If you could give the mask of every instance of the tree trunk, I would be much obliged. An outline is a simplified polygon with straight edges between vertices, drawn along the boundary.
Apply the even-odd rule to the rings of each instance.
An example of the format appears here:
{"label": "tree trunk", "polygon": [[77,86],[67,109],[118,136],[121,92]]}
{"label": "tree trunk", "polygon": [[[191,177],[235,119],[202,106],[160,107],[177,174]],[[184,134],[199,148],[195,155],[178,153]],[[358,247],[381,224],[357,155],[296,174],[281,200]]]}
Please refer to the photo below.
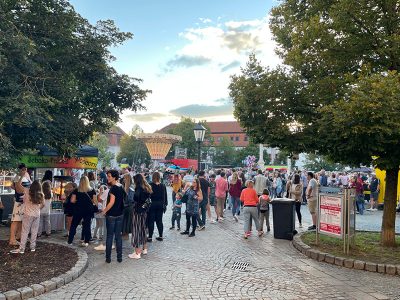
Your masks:
{"label": "tree trunk", "polygon": [[395,228],[396,212],[397,194],[397,190],[398,176],[399,168],[386,170],[386,186],[384,198],[384,207],[382,223],[381,244],[386,247],[395,247]]}

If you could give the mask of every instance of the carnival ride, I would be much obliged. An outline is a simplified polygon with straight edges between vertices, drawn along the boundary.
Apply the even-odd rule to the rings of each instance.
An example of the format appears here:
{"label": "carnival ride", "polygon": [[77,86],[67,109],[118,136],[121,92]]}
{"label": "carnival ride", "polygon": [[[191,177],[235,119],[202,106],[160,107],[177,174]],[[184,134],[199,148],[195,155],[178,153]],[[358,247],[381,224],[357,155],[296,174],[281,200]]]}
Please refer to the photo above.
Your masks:
{"label": "carnival ride", "polygon": [[165,159],[172,145],[178,142],[182,141],[182,137],[180,136],[169,134],[149,133],[151,134],[142,133],[136,137],[144,142],[152,160],[155,162],[159,162]]}

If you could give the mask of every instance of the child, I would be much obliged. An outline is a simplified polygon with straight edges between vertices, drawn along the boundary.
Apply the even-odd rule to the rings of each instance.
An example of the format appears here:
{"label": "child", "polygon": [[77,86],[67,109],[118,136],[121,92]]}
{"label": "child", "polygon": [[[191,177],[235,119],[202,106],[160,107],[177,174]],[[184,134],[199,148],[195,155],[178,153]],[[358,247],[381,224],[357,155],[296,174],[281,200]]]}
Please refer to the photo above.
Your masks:
{"label": "child", "polygon": [[175,196],[175,201],[173,205],[172,223],[172,227],[169,229],[171,230],[175,228],[175,220],[177,223],[177,230],[180,231],[180,221],[181,217],[182,199],[182,193],[178,192]]}
{"label": "child", "polygon": [[[105,218],[103,214],[101,212],[103,208],[103,204],[106,204],[107,199],[109,190],[106,185],[102,185],[99,190],[99,194],[97,196],[98,204],[97,204],[99,212],[94,215],[96,221],[96,225],[94,231],[94,238],[96,238],[99,240],[103,240],[104,222]],[[100,233],[99,234],[99,235],[96,234]]]}
{"label": "child", "polygon": [[269,212],[269,204],[271,200],[270,201],[269,193],[268,189],[264,189],[263,192],[263,193],[259,198],[260,210],[259,214],[260,224],[260,229],[263,233],[263,226],[264,220],[265,218],[267,228],[267,232],[270,232]]}
{"label": "child", "polygon": [[25,190],[23,200],[25,210],[22,222],[21,242],[19,248],[19,249],[12,250],[9,252],[16,254],[22,254],[25,252],[25,248],[29,233],[31,233],[30,246],[31,252],[35,252],[36,245],[36,241],[39,225],[40,215],[40,211],[44,204],[44,197],[41,186],[40,182],[36,180],[31,184],[30,188],[23,188],[20,179],[16,186],[19,191]]}
{"label": "child", "polygon": [[46,235],[46,237],[50,236],[51,232],[50,213],[51,208],[52,196],[51,184],[49,180],[47,180],[42,183],[42,188],[45,199],[44,206],[41,210],[40,215],[39,229],[38,236],[39,238],[42,234],[44,230]]}
{"label": "child", "polygon": [[[218,220],[218,215],[217,210],[215,193],[216,187],[216,181],[215,183],[216,176],[215,174],[211,174],[209,178],[209,186],[210,190],[209,199],[209,204],[207,208],[208,212],[208,216],[211,221],[210,222],[210,223],[215,224]],[[216,220],[213,220],[211,215],[211,211],[210,206],[214,207],[215,213],[217,217],[216,216]]]}

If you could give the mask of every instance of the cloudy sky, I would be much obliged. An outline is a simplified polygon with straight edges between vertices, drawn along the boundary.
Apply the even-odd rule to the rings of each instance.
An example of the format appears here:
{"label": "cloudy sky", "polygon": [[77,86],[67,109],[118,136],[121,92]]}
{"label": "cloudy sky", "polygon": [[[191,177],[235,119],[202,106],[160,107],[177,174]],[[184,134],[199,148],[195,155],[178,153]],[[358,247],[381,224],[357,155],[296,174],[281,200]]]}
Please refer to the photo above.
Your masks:
{"label": "cloudy sky", "polygon": [[178,122],[181,116],[211,121],[233,120],[233,107],[228,95],[228,87],[231,75],[240,73],[240,67],[244,66],[251,52],[255,52],[264,65],[275,66],[279,61],[274,52],[274,46],[268,26],[268,15],[272,6],[277,4],[277,0],[123,0],[113,1],[107,0],[70,0],[78,13],[93,23],[100,19],[113,19],[122,31],[128,31],[134,33],[134,38],[118,48],[111,50],[117,59],[113,64],[118,71],[143,80],[142,87],[153,91],[144,104],[148,110],[135,113],[127,111],[121,116],[122,121],[119,125],[128,133],[134,124],[138,124],[147,132],[153,132],[172,122]]}

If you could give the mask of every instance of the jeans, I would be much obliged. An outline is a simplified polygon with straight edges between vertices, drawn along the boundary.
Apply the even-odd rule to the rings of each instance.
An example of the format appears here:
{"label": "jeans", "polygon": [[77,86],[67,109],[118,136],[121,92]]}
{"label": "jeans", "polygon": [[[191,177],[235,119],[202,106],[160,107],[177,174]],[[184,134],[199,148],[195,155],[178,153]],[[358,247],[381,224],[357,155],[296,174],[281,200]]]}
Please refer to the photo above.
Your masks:
{"label": "jeans", "polygon": [[295,205],[295,207],[298,220],[301,225],[302,223],[301,207],[301,202],[297,202],[296,200]]}
{"label": "jeans", "polygon": [[306,194],[307,186],[303,186],[303,190],[302,199],[303,203],[307,203],[307,202]]}
{"label": "jeans", "polygon": [[203,200],[199,205],[199,208],[201,213],[201,217],[200,219],[200,214],[197,214],[197,223],[201,226],[205,226],[206,220],[207,205],[208,201],[207,200]]}
{"label": "jeans", "polygon": [[365,202],[364,201],[364,196],[362,193],[361,195],[357,195],[356,198],[356,204],[358,212],[359,212],[362,216],[365,208],[364,205]]}
{"label": "jeans", "polygon": [[156,223],[160,238],[161,237],[163,236],[163,224],[162,220],[163,214],[163,208],[153,208],[155,209],[150,209],[147,216],[148,228],[149,233],[147,237],[152,238],[154,230],[154,223]]}
{"label": "jeans", "polygon": [[240,204],[240,198],[238,197],[231,196],[232,208],[232,215],[234,216],[239,214],[240,212],[241,205]]}
{"label": "jeans", "polygon": [[175,220],[177,224],[177,228],[181,228],[180,227],[181,211],[178,211],[174,210],[172,216],[171,223],[172,221],[172,227],[176,226],[175,225]]}
{"label": "jeans", "polygon": [[115,217],[111,216],[106,216],[106,226],[107,230],[106,247],[106,259],[111,259],[111,255],[112,247],[114,236],[115,236],[116,245],[117,259],[118,260],[122,260],[122,231],[123,215]]}
{"label": "jeans", "polygon": [[91,225],[92,213],[90,212],[91,213],[81,214],[74,214],[73,216],[71,225],[68,238],[68,242],[70,245],[73,241],[76,231],[77,226],[79,225],[82,219],[83,219],[82,226],[82,236],[84,240],[85,243],[89,243],[89,242],[91,238]]}
{"label": "jeans", "polygon": [[197,219],[198,215],[197,214],[193,214],[186,212],[186,231],[189,232],[191,224],[192,226],[192,233],[195,233],[197,225]]}
{"label": "jeans", "polygon": [[270,231],[270,224],[269,217],[270,213],[269,210],[263,211],[260,210],[259,215],[260,221],[259,219],[260,226],[260,230],[263,231],[263,227],[264,219],[267,227],[267,230]]}

